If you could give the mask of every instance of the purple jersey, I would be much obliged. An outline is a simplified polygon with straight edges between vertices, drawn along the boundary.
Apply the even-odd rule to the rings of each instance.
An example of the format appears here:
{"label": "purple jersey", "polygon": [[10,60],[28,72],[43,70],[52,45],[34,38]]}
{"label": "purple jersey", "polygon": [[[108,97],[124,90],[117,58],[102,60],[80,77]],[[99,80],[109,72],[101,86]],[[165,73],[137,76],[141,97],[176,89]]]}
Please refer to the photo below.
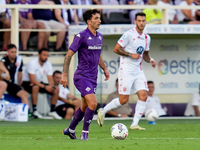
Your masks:
{"label": "purple jersey", "polygon": [[74,75],[74,78],[79,78],[80,76],[85,77],[89,80],[95,82],[96,82],[97,79],[98,69],[99,60],[101,52],[102,47],[103,37],[98,31],[96,34],[96,36],[94,36],[88,28],[87,28],[75,36],[73,41],[69,49],[73,51],[73,52],[77,52],[78,50],[78,66],[76,71]]}
{"label": "purple jersey", "polygon": [[[32,13],[32,9],[24,8],[19,8],[19,11],[22,17],[27,19],[27,17],[28,13]],[[21,2],[21,0],[16,0],[15,4],[23,4],[21,5],[25,4],[24,5],[32,4],[30,0],[26,0],[26,2],[24,3]]]}

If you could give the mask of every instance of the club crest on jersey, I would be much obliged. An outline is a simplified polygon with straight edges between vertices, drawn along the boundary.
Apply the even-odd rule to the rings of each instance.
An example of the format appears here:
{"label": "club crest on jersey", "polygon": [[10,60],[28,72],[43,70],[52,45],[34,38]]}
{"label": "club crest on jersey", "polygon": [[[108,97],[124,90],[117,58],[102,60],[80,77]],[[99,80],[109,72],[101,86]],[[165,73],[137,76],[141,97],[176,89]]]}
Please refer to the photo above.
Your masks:
{"label": "club crest on jersey", "polygon": [[139,46],[136,51],[138,54],[142,55],[142,54],[144,50],[145,49],[141,46]]}
{"label": "club crest on jersey", "polygon": [[99,36],[99,39],[102,40],[101,36]]}
{"label": "club crest on jersey", "polygon": [[88,86],[85,90],[88,92],[91,90]]}

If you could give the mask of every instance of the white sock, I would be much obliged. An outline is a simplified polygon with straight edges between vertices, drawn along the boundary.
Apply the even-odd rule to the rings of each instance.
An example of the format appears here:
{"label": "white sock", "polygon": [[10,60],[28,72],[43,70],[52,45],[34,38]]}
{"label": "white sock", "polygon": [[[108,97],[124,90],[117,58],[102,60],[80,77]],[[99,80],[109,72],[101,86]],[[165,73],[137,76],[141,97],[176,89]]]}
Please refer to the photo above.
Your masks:
{"label": "white sock", "polygon": [[139,100],[138,99],[135,109],[135,113],[132,124],[130,125],[133,126],[137,125],[143,114],[145,110],[146,106],[146,102]]}
{"label": "white sock", "polygon": [[109,111],[113,109],[117,108],[122,105],[121,104],[119,101],[119,98],[116,98],[114,99],[104,107],[101,111],[102,114],[104,115]]}

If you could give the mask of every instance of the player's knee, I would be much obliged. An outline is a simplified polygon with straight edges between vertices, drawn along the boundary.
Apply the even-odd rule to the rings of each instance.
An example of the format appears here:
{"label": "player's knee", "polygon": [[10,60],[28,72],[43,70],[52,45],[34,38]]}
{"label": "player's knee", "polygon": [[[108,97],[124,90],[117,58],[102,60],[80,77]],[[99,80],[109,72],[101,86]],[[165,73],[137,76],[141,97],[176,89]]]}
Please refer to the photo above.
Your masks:
{"label": "player's knee", "polygon": [[32,87],[32,94],[34,92],[38,92],[40,87],[35,85],[35,86]]}
{"label": "player's knee", "polygon": [[90,104],[88,104],[88,105],[90,109],[95,110],[97,106],[97,102],[90,102]]}
{"label": "player's knee", "polygon": [[74,113],[74,109],[72,108],[68,108],[66,112],[68,115],[72,116]]}
{"label": "player's knee", "polygon": [[37,28],[40,29],[45,29],[45,25],[41,22],[37,22]]}

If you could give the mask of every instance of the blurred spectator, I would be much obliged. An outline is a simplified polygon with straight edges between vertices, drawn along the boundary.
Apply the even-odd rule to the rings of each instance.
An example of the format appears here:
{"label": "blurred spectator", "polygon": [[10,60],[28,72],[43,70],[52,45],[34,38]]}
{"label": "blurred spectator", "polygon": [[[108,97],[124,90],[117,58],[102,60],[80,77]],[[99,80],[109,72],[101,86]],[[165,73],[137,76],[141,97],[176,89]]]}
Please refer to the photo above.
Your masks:
{"label": "blurred spectator", "polygon": [[[143,11],[140,9],[134,9],[132,10],[128,10],[130,19],[131,19],[131,23],[134,24],[135,18],[136,13]],[[126,0],[126,4],[131,5],[144,5],[144,1],[142,0]]]}
{"label": "blurred spectator", "polygon": [[157,110],[156,111],[159,117],[168,116],[163,108],[162,108],[159,98],[153,94],[155,89],[154,86],[154,85],[153,81],[149,81],[147,82],[149,90],[148,92],[147,90],[147,95],[148,95],[147,99],[146,103],[147,101],[145,112],[146,112],[151,109]]}
{"label": "blurred spectator", "polygon": [[68,88],[64,88],[61,84],[60,86],[61,74],[61,72],[59,71],[54,71],[53,76],[54,81],[54,85],[59,87],[59,95],[58,100],[56,106],[56,111],[58,114],[59,115],[63,117],[61,118],[67,119],[71,119],[75,111],[81,106],[81,102],[80,99],[79,99],[74,96],[70,94],[70,92]]}
{"label": "blurred spectator", "polygon": [[8,80],[6,81],[10,80],[10,75],[8,71],[2,63],[0,63],[0,99],[1,99],[3,95],[7,88],[7,83],[4,81],[2,80]]}
{"label": "blurred spectator", "polygon": [[[77,5],[93,5],[93,0],[71,0],[72,4]],[[77,9],[77,17],[78,15],[79,24],[85,24],[84,20],[83,19],[83,15],[82,17],[83,12],[84,12],[88,9],[84,9],[81,8]],[[99,0],[94,0],[96,2]]]}
{"label": "blurred spectator", "polygon": [[[6,29],[10,28],[11,26],[10,21],[6,12],[6,8],[0,8],[0,22],[4,23],[3,24],[3,28]],[[6,51],[7,49],[8,44],[10,44],[10,33],[11,32],[8,31],[4,32],[3,39],[3,51]],[[0,0],[0,5],[6,5],[6,1],[4,0]]]}
{"label": "blurred spectator", "polygon": [[[199,22],[200,20],[200,10],[197,10],[196,13],[196,18]],[[194,0],[194,4],[196,5],[200,5],[200,0]]]}
{"label": "blurred spectator", "polygon": [[[105,116],[108,117],[131,117],[135,115],[133,114],[132,113],[132,109],[129,103],[127,101],[127,103],[115,109],[108,111]],[[113,100],[114,99],[119,97],[118,86],[118,80],[117,78],[115,83],[116,91],[108,95],[106,102],[106,104],[107,104]]]}
{"label": "blurred spectator", "polygon": [[[162,12],[158,9],[153,9],[147,8],[149,9],[145,9],[142,11],[146,14],[146,18],[147,24],[161,24],[162,14]],[[148,0],[147,4],[150,5],[157,5],[158,0]]]}
{"label": "blurred spectator", "polygon": [[17,98],[21,98],[22,103],[29,104],[28,101],[28,95],[27,93],[21,86],[22,73],[23,63],[22,57],[18,55],[17,57],[17,48],[14,44],[10,44],[9,46],[8,44],[7,50],[8,56],[2,58],[0,64],[0,65],[4,65],[7,70],[6,72],[8,71],[10,76],[10,80],[4,79],[4,80],[7,84],[7,89],[6,89],[9,94]]}
{"label": "blurred spectator", "polygon": [[[102,5],[123,5],[126,3],[122,0],[102,0]],[[119,12],[124,13],[125,10],[123,9],[104,9],[103,8],[102,13],[104,16],[105,14],[108,19],[110,17],[110,13],[113,12]]]}
{"label": "blurred spectator", "polygon": [[[168,9],[168,13],[169,23],[172,24],[178,24],[178,18],[177,20],[176,10],[172,9]],[[159,0],[157,4],[159,6],[172,6],[171,1],[172,0]]]}
{"label": "blurred spectator", "polygon": [[[22,80],[23,80],[22,87],[24,87],[25,90],[31,94],[33,110],[32,114],[34,118],[43,118],[41,114],[37,111],[36,104],[37,106],[38,93],[44,93],[52,95],[51,102],[51,110],[48,114],[48,115],[53,117],[56,119],[63,119],[56,113],[55,109],[55,105],[57,102],[59,90],[60,89],[56,86],[54,86],[53,78],[52,73],[53,75],[52,68],[52,64],[48,61],[47,61],[49,53],[48,49],[43,48],[38,51],[38,57],[33,59],[28,62],[25,68],[24,74]],[[48,79],[48,84],[42,82],[43,78],[46,74]]]}
{"label": "blurred spectator", "polygon": [[[200,24],[200,21],[197,21],[196,18],[196,9],[188,10],[190,9],[178,9],[177,17],[180,24]],[[195,3],[194,5],[193,0],[187,0],[183,1],[178,5],[183,6],[195,6]]]}
{"label": "blurred spectator", "polygon": [[199,89],[198,89],[199,91],[195,93],[193,93],[186,107],[186,109],[184,115],[187,116],[200,116],[200,83],[199,85]]}
{"label": "blurred spectator", "polygon": [[[77,18],[76,10],[71,8],[72,9],[68,9],[62,8],[64,9],[54,9],[54,18],[57,22],[58,21],[66,26],[67,30],[69,27],[69,25],[74,24],[79,25],[78,16]],[[68,0],[54,0],[55,5],[56,4],[65,5],[71,5],[70,1]],[[67,50],[68,48],[68,31],[66,31],[65,40],[65,44]]]}
{"label": "blurred spectator", "polygon": [[[55,20],[53,20],[53,14],[52,9],[33,9],[33,18],[40,22],[44,23],[46,29],[56,29],[61,30],[53,33],[57,33],[56,47],[55,51],[60,51],[62,45],[65,37],[65,31],[61,31],[66,29],[65,25]],[[42,0],[44,1],[38,0],[31,0],[32,4],[44,5],[54,5],[56,4],[52,1]],[[44,48],[45,47],[47,48],[49,36],[50,36],[51,32],[46,32]],[[46,7],[48,6],[44,6]]]}
{"label": "blurred spectator", "polygon": [[[20,8],[19,11],[19,16],[20,28],[25,29],[45,29],[45,27],[43,23],[42,22],[38,22],[33,19],[32,13],[32,9]],[[27,50],[27,43],[30,36],[31,31],[27,31],[25,32],[21,32],[21,36],[22,48],[23,51]],[[38,50],[42,48],[43,48],[44,44],[45,36],[45,32],[38,32]],[[31,1],[29,0],[16,0],[15,4],[26,5],[31,4]]]}

